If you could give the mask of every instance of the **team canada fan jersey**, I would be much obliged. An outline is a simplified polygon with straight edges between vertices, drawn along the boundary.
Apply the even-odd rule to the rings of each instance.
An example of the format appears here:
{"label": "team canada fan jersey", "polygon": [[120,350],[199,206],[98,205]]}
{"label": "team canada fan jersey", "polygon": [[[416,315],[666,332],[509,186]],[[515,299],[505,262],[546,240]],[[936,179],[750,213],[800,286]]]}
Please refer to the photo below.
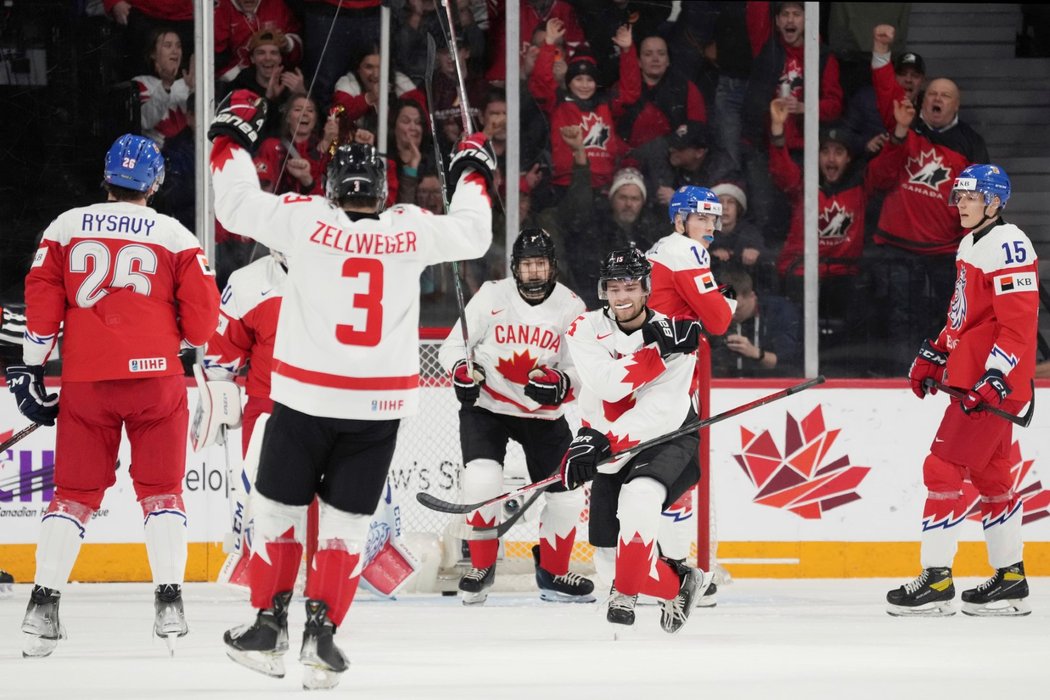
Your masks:
{"label": "team canada fan jersey", "polygon": [[[695,364],[695,355],[676,353],[663,360],[655,343],[644,345],[642,329],[626,334],[602,309],[584,313],[573,322],[566,334],[566,341],[580,380],[578,401],[582,423],[607,435],[613,452],[621,451],[681,427],[692,408],[689,387]],[[649,319],[663,316],[652,311]]]}
{"label": "team canada fan jersey", "polygon": [[173,137],[187,127],[187,102],[191,91],[184,79],[179,79],[173,82],[170,89],[165,88],[161,79],[152,75],[141,75],[134,78],[139,91],[139,95],[143,135],[156,142],[158,148],[163,148],[166,139]]}
{"label": "team canada fan jersey", "polygon": [[[563,415],[563,405],[578,393],[579,379],[564,343],[563,335],[574,319],[586,310],[583,301],[563,285],[557,284],[548,298],[535,306],[529,304],[521,297],[513,277],[485,283],[465,307],[468,335],[474,350],[474,362],[483,369],[485,376],[477,406],[496,413],[522,417],[554,419]],[[557,369],[568,375],[571,389],[562,406],[547,406],[539,404],[524,394],[530,372],[540,366]],[[439,362],[450,373],[455,364],[465,357],[461,320],[457,322],[439,350]]]}
{"label": "team canada fan jersey", "polygon": [[419,277],[425,266],[442,262],[477,258],[484,254],[491,240],[491,204],[484,179],[469,168],[461,177],[446,216],[437,216],[413,205],[397,205],[377,215],[349,215],[321,196],[277,195],[261,192],[250,155],[227,137],[215,140],[211,156],[217,217],[225,227],[285,253],[292,262],[285,286],[274,352],[271,399],[309,415],[351,419],[386,420],[415,414],[418,407],[419,361],[418,355]]}
{"label": "team canada fan jersey", "polygon": [[183,341],[195,346],[203,345],[215,330],[219,301],[215,280],[196,238],[175,219],[158,213],[147,206],[121,202],[107,202],[67,211],[56,218],[44,233],[25,283],[27,325],[23,356],[27,365],[42,365],[46,360],[64,323],[62,378],[67,381],[90,381],[176,375],[184,373],[177,354]]}
{"label": "team canada fan jersey", "polygon": [[244,365],[249,365],[246,381],[246,394],[250,397],[269,399],[274,346],[284,284],[287,277],[285,269],[271,256],[265,256],[232,273],[222,294],[218,325],[205,350],[204,367],[209,379],[232,379]]}
{"label": "team canada fan jersey", "polygon": [[669,317],[699,319],[708,334],[717,336],[725,333],[729,326],[736,304],[735,300],[729,300],[722,295],[711,271],[709,253],[703,246],[682,234],[673,233],[658,240],[646,254],[652,265],[651,281],[652,291],[647,303],[649,307]]}
{"label": "team canada fan jersey", "polygon": [[961,241],[956,258],[957,278],[945,325],[935,344],[949,353],[946,381],[955,386],[968,388],[974,385],[989,368],[1002,371],[1012,389],[1009,399],[1025,402],[1031,399],[1031,381],[1034,375],[1039,304],[1038,261],[1032,243],[1019,228],[1000,219],[991,229],[976,236],[971,232]]}

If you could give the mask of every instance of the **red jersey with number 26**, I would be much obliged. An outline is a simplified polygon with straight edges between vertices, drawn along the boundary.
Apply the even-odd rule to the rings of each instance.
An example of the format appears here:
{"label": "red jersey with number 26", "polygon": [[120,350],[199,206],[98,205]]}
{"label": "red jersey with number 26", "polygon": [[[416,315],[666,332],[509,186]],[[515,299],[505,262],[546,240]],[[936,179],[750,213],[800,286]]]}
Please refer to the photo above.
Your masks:
{"label": "red jersey with number 26", "polygon": [[66,381],[91,381],[180,375],[184,372],[178,355],[182,341],[198,347],[207,341],[215,327],[218,314],[219,296],[213,275],[196,238],[177,221],[146,206],[122,202],[106,202],[64,212],[46,229],[25,282],[27,326],[23,355],[27,365],[44,364],[53,346],[60,326],[64,325],[62,378]]}
{"label": "red jersey with number 26", "polygon": [[956,260],[957,278],[945,325],[937,340],[937,345],[949,352],[946,378],[952,385],[965,388],[973,386],[988,369],[999,369],[1012,389],[1009,399],[1027,402],[1032,398],[1031,381],[1034,375],[1039,303],[1038,261],[1032,243],[1020,228],[1001,221],[976,237],[971,231],[960,243]]}
{"label": "red jersey with number 26", "polygon": [[285,253],[291,261],[279,318],[272,375],[271,399],[312,416],[383,421],[416,414],[418,407],[418,373],[419,277],[425,267],[434,263],[478,258],[486,252],[491,239],[491,203],[484,179],[469,168],[460,178],[446,216],[434,215],[414,205],[397,205],[377,215],[350,215],[320,196],[274,195],[261,191],[250,154],[226,138],[217,138],[211,154],[217,219],[227,228]]}

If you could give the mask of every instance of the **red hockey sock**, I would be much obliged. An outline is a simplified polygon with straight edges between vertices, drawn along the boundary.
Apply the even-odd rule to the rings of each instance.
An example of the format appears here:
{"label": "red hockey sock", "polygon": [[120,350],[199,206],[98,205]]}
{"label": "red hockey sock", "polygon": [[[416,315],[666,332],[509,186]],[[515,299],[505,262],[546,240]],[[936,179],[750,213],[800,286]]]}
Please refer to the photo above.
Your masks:
{"label": "red hockey sock", "polygon": [[[494,565],[498,556],[499,540],[493,539],[491,540],[472,540],[468,542],[472,567],[480,569],[488,568]],[[491,527],[495,525],[496,519],[485,520],[480,511],[475,511],[467,520],[467,524],[476,527]]]}
{"label": "red hockey sock", "polygon": [[669,600],[677,596],[681,583],[681,579],[677,572],[663,559],[658,559],[656,563],[656,570],[657,578],[649,577],[644,581],[641,593],[661,599]]}
{"label": "red hockey sock", "polygon": [[262,543],[263,551],[255,549],[252,553],[248,566],[251,591],[251,605],[258,609],[265,609],[272,606],[274,596],[278,593],[292,590],[301,563],[303,546],[293,538],[293,528],[289,528],[278,540]]}
{"label": "red hockey sock", "polygon": [[636,532],[629,540],[619,539],[616,556],[614,585],[618,592],[627,595],[635,595],[642,592],[649,575],[655,553],[655,540],[645,542]]}
{"label": "red hockey sock", "polygon": [[328,607],[328,617],[337,627],[341,624],[354,598],[359,583],[361,570],[358,565],[361,558],[360,553],[351,554],[344,548],[325,548],[317,550],[307,579],[306,598],[323,601]]}
{"label": "red hockey sock", "polygon": [[555,535],[553,543],[546,538],[540,538],[540,561],[543,569],[556,576],[565,575],[568,571],[576,533],[575,527],[564,538]]}

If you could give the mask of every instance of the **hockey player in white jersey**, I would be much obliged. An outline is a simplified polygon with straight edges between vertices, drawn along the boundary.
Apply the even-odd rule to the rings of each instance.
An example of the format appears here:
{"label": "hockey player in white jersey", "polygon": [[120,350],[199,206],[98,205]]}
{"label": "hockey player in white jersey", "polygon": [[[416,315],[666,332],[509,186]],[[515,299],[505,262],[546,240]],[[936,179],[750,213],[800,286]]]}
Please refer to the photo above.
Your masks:
{"label": "hockey player in white jersey", "polygon": [[328,166],[326,196],[272,195],[260,190],[250,153],[265,117],[264,101],[249,91],[235,91],[210,128],[217,219],[228,229],[285,252],[291,260],[278,326],[271,381],[274,410],[268,423],[252,501],[256,534],[249,569],[252,606],[259,611],[254,623],[229,630],[224,637],[228,653],[236,661],[271,676],[284,676],[283,654],[288,648],[287,611],[302,550],[306,511],[315,494],[320,499],[319,548],[311,563],[306,592],[306,623],[300,655],[307,688],[334,687],[349,663],[332,638],[345,617],[358,586],[368,525],[381,497],[394,450],[400,418],[416,413],[418,406],[419,275],[427,265],[483,256],[491,240],[490,183],[494,165],[481,135],[473,134],[460,143],[450,162],[450,180],[455,187],[447,216],[435,216],[413,205],[399,205],[379,213],[386,196],[386,164],[371,146],[356,143],[339,148]]}
{"label": "hockey player in white jersey", "polygon": [[669,318],[646,307],[652,266],[641,252],[634,248],[612,251],[601,265],[598,295],[608,305],[578,317],[565,336],[580,379],[580,411],[583,424],[564,458],[561,469],[563,484],[573,490],[592,478],[589,534],[600,579],[613,582],[606,618],[611,624],[634,625],[637,596],[641,593],[662,599],[661,625],[666,632],[677,632],[685,623],[693,605],[711,583],[712,575],[658,554],[657,541],[662,511],[699,480],[698,433],[692,433],[667,441],[618,462],[616,473],[597,472],[599,461],[697,420],[689,390],[701,328],[695,320]]}
{"label": "hockey player in white jersey", "polygon": [[[459,420],[464,469],[462,477],[463,496],[470,502],[492,498],[503,492],[503,465],[509,439],[522,445],[531,481],[538,481],[554,474],[573,436],[564,416],[564,404],[572,399],[578,379],[562,338],[568,326],[586,309],[582,299],[556,280],[557,263],[553,238],[541,228],[522,229],[512,248],[512,278],[486,282],[464,309],[471,348],[465,349],[460,319],[442,345],[438,359],[450,374],[460,403]],[[585,503],[582,492],[570,491],[561,486],[547,490],[540,520],[540,543],[533,548],[537,585],[543,600],[567,602],[592,602],[593,582],[568,570],[577,527]],[[458,584],[464,605],[483,603],[494,580],[499,540],[468,541],[472,567]],[[490,506],[467,515],[467,523],[477,527],[497,526],[501,507]],[[473,377],[468,369],[467,353],[472,357]]]}

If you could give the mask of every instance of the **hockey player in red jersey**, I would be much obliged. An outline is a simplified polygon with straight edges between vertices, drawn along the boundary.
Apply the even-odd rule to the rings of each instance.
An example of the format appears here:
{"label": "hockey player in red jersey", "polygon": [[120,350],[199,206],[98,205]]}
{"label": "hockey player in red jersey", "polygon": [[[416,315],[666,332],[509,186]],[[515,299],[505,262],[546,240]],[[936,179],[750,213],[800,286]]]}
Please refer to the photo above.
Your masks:
{"label": "hockey player in red jersey", "polygon": [[[40,425],[57,425],[53,498],[42,519],[33,590],[22,628],[26,638],[24,657],[48,656],[65,634],[59,620],[60,589],[66,585],[92,514],[99,508],[106,490],[115,483],[114,467],[123,429],[127,432],[133,457],[130,474],[144,517],[146,547],[156,589],[154,632],[169,641],[188,632],[180,597],[187,559],[186,516],[182,498],[188,416],[182,366],[178,356],[180,347],[205,344],[217,321],[219,298],[212,273],[196,238],[174,219],[154,212],[147,204],[163,180],[164,161],[155,143],[143,137],[126,134],[116,140],[105,157],[104,178],[109,201],[61,213],[44,233],[25,283],[26,327],[22,364],[6,368],[7,383],[24,415]],[[44,367],[61,327],[64,334],[61,396],[48,393],[43,382]]]}
{"label": "hockey player in red jersey", "polygon": [[[451,376],[461,406],[459,417],[463,462],[462,488],[467,501],[487,500],[503,492],[503,464],[509,439],[522,445],[531,481],[543,480],[555,472],[573,436],[564,416],[564,404],[573,399],[579,380],[563,339],[566,329],[586,308],[580,297],[556,281],[557,263],[553,238],[541,228],[524,228],[512,245],[512,278],[485,283],[464,309],[471,349],[465,350],[460,319],[441,347],[439,359]],[[534,550],[537,584],[542,599],[563,602],[592,602],[593,582],[568,570],[578,522],[585,504],[582,491],[568,491],[561,486],[547,490],[540,520],[540,543]],[[494,580],[499,540],[468,541],[473,567],[458,584],[464,604],[483,603]],[[481,528],[498,525],[499,506],[491,506],[467,515],[467,523]],[[473,376],[467,371],[467,355],[472,356]]]}
{"label": "hockey player in red jersey", "polygon": [[890,615],[952,615],[954,594],[951,566],[956,552],[960,524],[965,520],[970,501],[963,498],[963,481],[967,476],[980,493],[982,519],[990,564],[996,573],[986,582],[962,593],[963,612],[972,615],[1026,615],[1031,611],[1026,599],[1029,593],[1022,559],[1021,504],[1012,486],[1010,451],[1012,423],[983,409],[991,406],[1016,415],[1032,398],[1039,302],[1038,261],[1031,240],[1018,228],[1000,218],[1012,190],[1008,176],[998,165],[969,165],[955,179],[950,200],[966,233],[957,250],[955,290],[949,306],[946,323],[937,338],[924,340],[909,373],[913,392],[920,398],[937,390],[926,383],[929,379],[963,388],[966,397],[950,401],[922,469],[928,493],[923,518],[921,549],[922,572],[915,580],[887,593]]}
{"label": "hockey player in red jersey", "polygon": [[[653,267],[651,292],[647,306],[670,317],[697,319],[710,335],[722,335],[728,329],[736,304],[735,300],[722,295],[712,273],[708,249],[721,227],[722,206],[717,195],[707,188],[695,186],[683,186],[672,195],[668,211],[674,232],[659,240],[646,255]],[[670,559],[685,561],[696,533],[692,490],[688,488],[663,516],[659,541],[661,552]],[[708,607],[715,605],[717,586],[712,583],[698,605]],[[699,388],[700,377],[694,373],[691,390],[695,396]]]}
{"label": "hockey player in red jersey", "polygon": [[265,117],[265,102],[249,91],[236,91],[210,127],[216,214],[226,228],[284,252],[292,259],[279,318],[270,388],[275,410],[269,419],[252,499],[255,533],[249,569],[252,606],[259,611],[254,623],[229,630],[224,639],[231,659],[276,678],[284,675],[283,654],[288,649],[287,612],[302,550],[307,507],[316,495],[320,499],[319,546],[308,575],[305,630],[300,654],[306,688],[334,687],[349,663],[334,641],[335,630],[343,622],[358,586],[366,534],[384,488],[401,418],[418,411],[418,371],[419,277],[426,265],[483,256],[491,240],[491,177],[494,166],[481,135],[472,135],[460,143],[450,163],[450,180],[455,187],[447,216],[435,216],[413,205],[398,205],[379,213],[386,196],[385,163],[370,145],[355,144],[339,147],[328,168],[326,197],[261,192],[250,155]]}
{"label": "hockey player in red jersey", "polygon": [[611,251],[602,263],[598,297],[608,302],[604,308],[585,313],[574,321],[565,338],[580,379],[580,409],[582,425],[561,463],[562,483],[571,490],[592,479],[589,539],[595,550],[596,569],[601,580],[614,582],[606,619],[613,624],[634,625],[637,595],[643,593],[662,600],[661,625],[666,632],[677,632],[686,621],[692,607],[713,580],[711,575],[659,554],[656,543],[662,512],[699,480],[698,433],[690,433],[613,463],[616,472],[598,471],[599,461],[697,419],[689,389],[701,330],[696,320],[669,318],[646,307],[650,289],[651,264],[637,248]]}

